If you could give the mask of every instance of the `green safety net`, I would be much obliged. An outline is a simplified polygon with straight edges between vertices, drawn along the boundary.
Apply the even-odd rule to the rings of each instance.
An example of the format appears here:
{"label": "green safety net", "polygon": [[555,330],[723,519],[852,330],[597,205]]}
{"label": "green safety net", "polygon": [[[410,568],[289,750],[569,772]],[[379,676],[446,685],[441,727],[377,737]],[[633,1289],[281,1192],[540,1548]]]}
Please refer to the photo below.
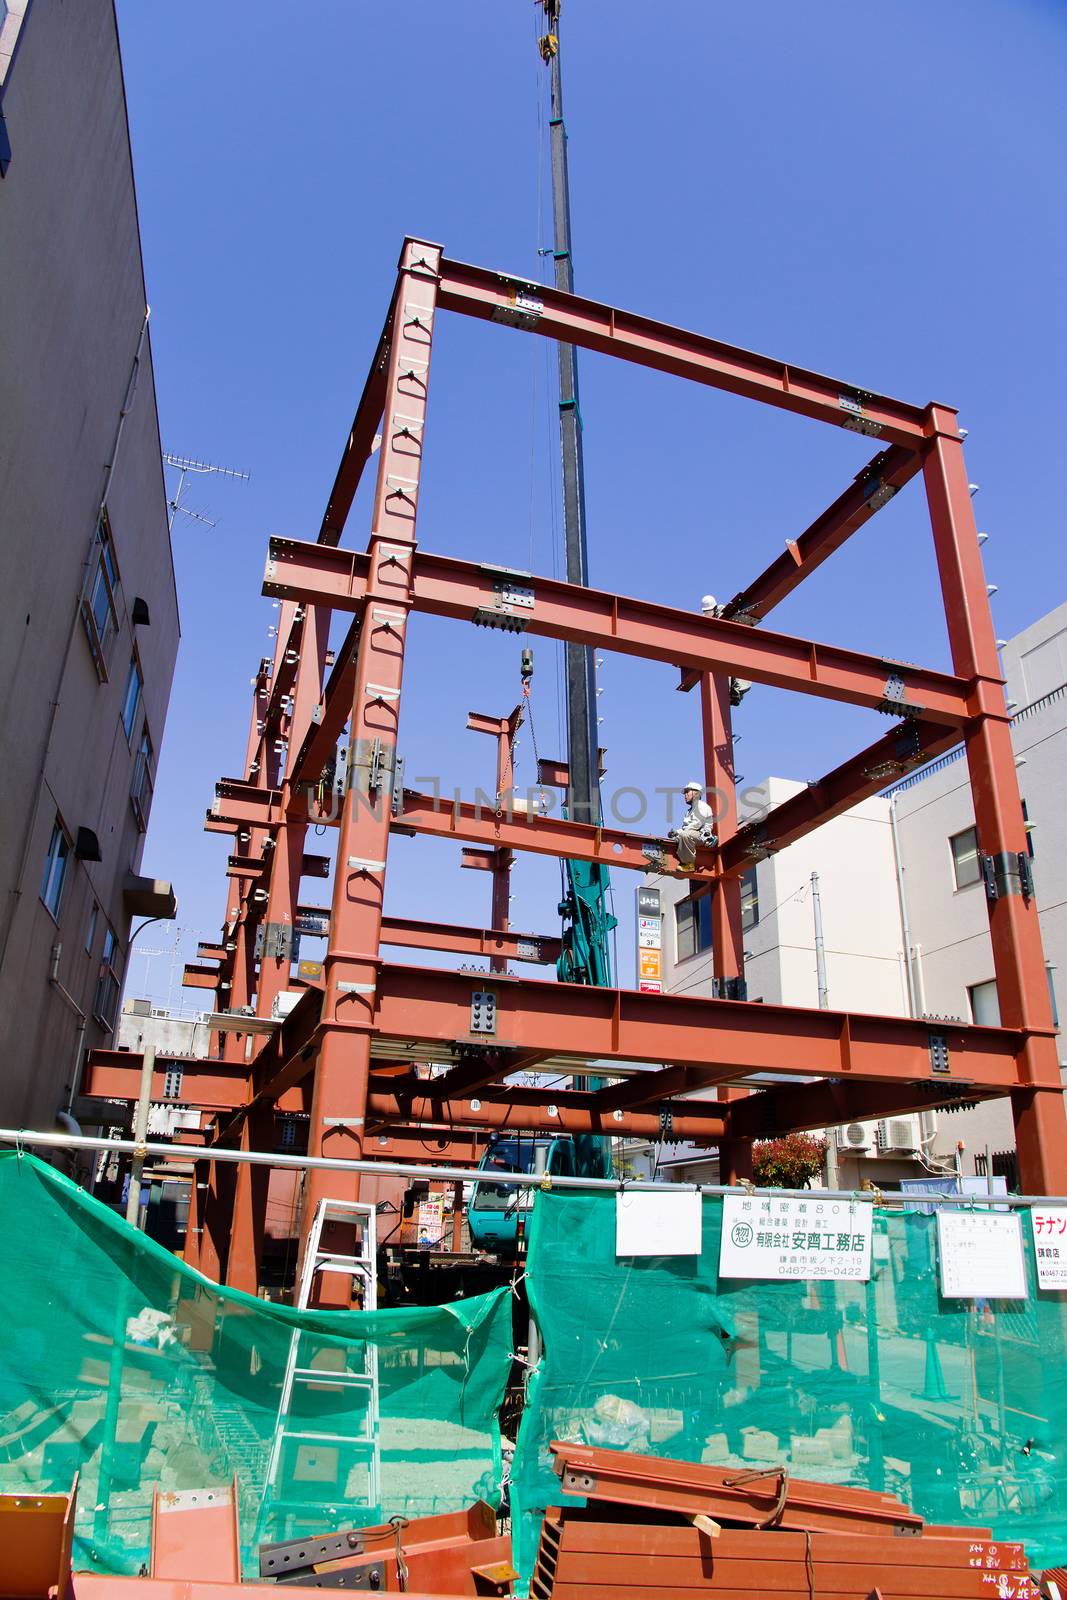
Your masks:
{"label": "green safety net", "polygon": [[[214,1284],[126,1223],[51,1167],[26,1154],[0,1153],[0,1491],[66,1492],[79,1474],[75,1569],[133,1575],[149,1557],[152,1490],[173,1491],[237,1482],[245,1575],[258,1574],[257,1544],[310,1532],[461,1509],[480,1497],[495,1503],[502,1473],[498,1415],[511,1363],[511,1309],[507,1290],[442,1306],[377,1312],[296,1312]],[[326,1379],[295,1384],[283,1430],[278,1425],[284,1378],[291,1355],[296,1366],[321,1368]]]}
{"label": "green safety net", "polygon": [[531,1381],[513,1468],[511,1494],[516,1564],[527,1577],[532,1570],[543,1510],[561,1499],[547,1444],[553,1438],[744,1469],[787,1464],[792,1476],[892,1492],[932,1522],[991,1527],[996,1538],[1022,1540],[1036,1569],[1067,1560],[1067,1295],[1038,1290],[1028,1220],[1023,1228],[1029,1291],[1026,1301],[947,1301],[939,1295],[936,1218],[916,1211],[875,1211],[871,1282],[719,1281],[720,1198],[705,1198],[700,1256],[616,1259],[616,1196],[538,1193],[530,1227],[527,1281],[545,1352]]}

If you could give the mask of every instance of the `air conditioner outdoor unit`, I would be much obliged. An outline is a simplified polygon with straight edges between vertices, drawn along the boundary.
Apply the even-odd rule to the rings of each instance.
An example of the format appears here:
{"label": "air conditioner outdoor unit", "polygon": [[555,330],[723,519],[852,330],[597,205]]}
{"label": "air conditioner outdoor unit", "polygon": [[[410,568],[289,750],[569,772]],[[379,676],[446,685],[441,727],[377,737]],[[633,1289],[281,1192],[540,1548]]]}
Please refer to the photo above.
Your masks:
{"label": "air conditioner outdoor unit", "polygon": [[884,1119],[877,1124],[877,1142],[879,1150],[912,1151],[920,1148],[918,1118],[913,1115],[904,1117]]}
{"label": "air conditioner outdoor unit", "polygon": [[867,1150],[871,1144],[871,1135],[868,1125],[858,1122],[853,1122],[837,1128],[837,1145],[839,1149],[850,1150]]}

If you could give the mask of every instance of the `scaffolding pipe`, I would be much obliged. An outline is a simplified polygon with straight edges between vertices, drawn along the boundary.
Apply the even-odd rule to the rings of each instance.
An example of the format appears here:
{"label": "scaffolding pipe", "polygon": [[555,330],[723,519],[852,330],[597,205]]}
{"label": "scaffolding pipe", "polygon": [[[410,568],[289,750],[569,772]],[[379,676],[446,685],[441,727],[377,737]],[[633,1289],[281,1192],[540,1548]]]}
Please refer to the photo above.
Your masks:
{"label": "scaffolding pipe", "polygon": [[[149,1140],[139,1145],[133,1140],[7,1128],[0,1128],[0,1141],[20,1149],[27,1146],[68,1147],[191,1162],[208,1160],[255,1164],[302,1171],[316,1169],[461,1182],[471,1181],[479,1169],[411,1163],[318,1157],[232,1149],[215,1146],[166,1144]],[[520,1187],[578,1191],[698,1193],[715,1196],[850,1200],[882,1205],[925,1206],[929,1204],[950,1204],[963,1209],[973,1204],[1023,1207],[1032,1205],[1067,1204],[1067,1196],[972,1195],[924,1193],[920,1195],[903,1195],[876,1190],[788,1189],[672,1182],[540,1175],[493,1171],[493,1183]]]}

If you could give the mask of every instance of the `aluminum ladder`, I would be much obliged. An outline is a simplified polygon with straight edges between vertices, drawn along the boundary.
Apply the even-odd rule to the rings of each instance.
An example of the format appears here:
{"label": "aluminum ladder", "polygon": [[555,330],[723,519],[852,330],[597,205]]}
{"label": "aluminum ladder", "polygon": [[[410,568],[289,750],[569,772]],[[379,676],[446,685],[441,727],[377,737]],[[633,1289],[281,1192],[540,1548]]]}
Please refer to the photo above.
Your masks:
{"label": "aluminum ladder", "polygon": [[[318,1332],[296,1329],[292,1334],[266,1479],[263,1510],[271,1500],[274,1511],[298,1511],[311,1518],[351,1500],[343,1484],[330,1499],[293,1500],[291,1488],[282,1498],[272,1497],[286,1444],[302,1447],[309,1453],[309,1488],[314,1479],[314,1447],[337,1452],[337,1476],[346,1457],[366,1464],[368,1521],[373,1521],[381,1504],[378,1365],[376,1344],[368,1343],[362,1347],[362,1366],[355,1370],[342,1350],[327,1344],[322,1354],[345,1361],[341,1367],[313,1365],[315,1357],[306,1353],[306,1347],[322,1340]],[[319,1277],[327,1272],[350,1276],[361,1290],[363,1311],[377,1310],[375,1206],[359,1202],[321,1200],[316,1209],[304,1257],[296,1304],[298,1310],[308,1310]],[[352,1435],[321,1431],[291,1416],[295,1394],[316,1389],[356,1390],[368,1396],[362,1432]],[[358,1253],[350,1255],[322,1247],[323,1234],[331,1223],[355,1228]]]}

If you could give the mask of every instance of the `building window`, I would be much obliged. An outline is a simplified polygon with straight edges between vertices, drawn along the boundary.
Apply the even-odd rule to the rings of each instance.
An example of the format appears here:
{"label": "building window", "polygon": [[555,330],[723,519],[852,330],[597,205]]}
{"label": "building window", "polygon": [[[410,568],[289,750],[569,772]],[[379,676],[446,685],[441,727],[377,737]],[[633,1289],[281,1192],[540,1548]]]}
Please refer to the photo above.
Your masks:
{"label": "building window", "polygon": [[85,945],[85,952],[91,956],[94,946],[99,919],[99,907],[94,900],[92,905],[88,921]]}
{"label": "building window", "polygon": [[759,924],[759,905],[756,869],[754,867],[747,870],[741,877],[741,925],[744,932]]}
{"label": "building window", "polygon": [[675,909],[676,925],[677,959],[681,961],[710,948],[712,943],[711,930],[711,905],[710,894],[706,892],[696,896],[692,896],[678,903]]}
{"label": "building window", "polygon": [[141,698],[142,686],[141,672],[136,657],[131,657],[122,711],[122,721],[127,740],[131,740]]}
{"label": "building window", "polygon": [[977,1025],[992,1026],[999,1027],[1001,1022],[998,998],[995,979],[967,987],[972,1022]]}
{"label": "building window", "polygon": [[145,724],[136,756],[130,797],[132,806],[139,830],[143,833],[147,828],[154,786],[153,761],[153,751],[147,725]]}
{"label": "building window", "polygon": [[974,826],[951,837],[949,841],[951,852],[956,889],[961,889],[980,881],[982,874],[978,848],[977,830]]}
{"label": "building window", "polygon": [[45,864],[40,891],[40,898],[54,919],[58,922],[64,886],[71,853],[71,842],[57,816],[53,828]]}
{"label": "building window", "polygon": [[118,576],[110,527],[105,512],[99,524],[90,571],[90,586],[82,604],[83,620],[98,675],[102,681],[107,681],[110,649],[117,632],[117,612],[115,596],[118,585]]}
{"label": "building window", "polygon": [[119,993],[119,978],[116,970],[118,946],[116,937],[111,929],[107,927],[104,938],[100,970],[92,1006],[93,1017],[108,1029],[113,1026]]}

